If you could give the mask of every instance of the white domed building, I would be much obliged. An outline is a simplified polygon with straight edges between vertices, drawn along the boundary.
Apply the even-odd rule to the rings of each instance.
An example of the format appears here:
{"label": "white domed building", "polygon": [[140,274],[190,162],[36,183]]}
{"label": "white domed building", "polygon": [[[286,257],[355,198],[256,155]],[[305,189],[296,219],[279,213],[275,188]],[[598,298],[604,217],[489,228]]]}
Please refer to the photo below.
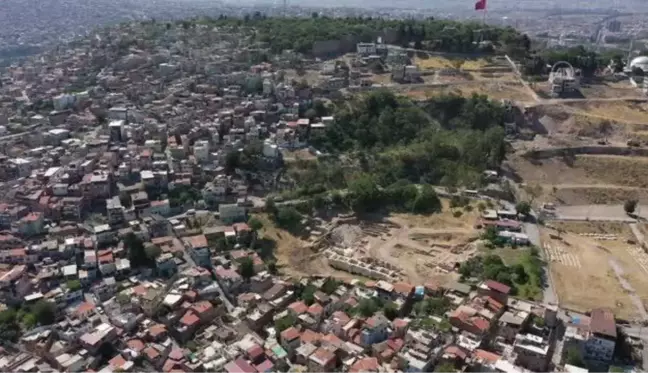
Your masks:
{"label": "white domed building", "polygon": [[[632,59],[625,72],[629,77],[632,85],[640,89],[644,94],[648,95],[648,85],[646,80],[644,76],[648,71],[648,56],[639,56]],[[643,73],[634,74],[633,71],[636,68],[640,69]]]}
{"label": "white domed building", "polygon": [[629,66],[630,70],[631,70],[635,67],[639,68],[645,72],[648,72],[648,56],[639,56],[632,59]]}

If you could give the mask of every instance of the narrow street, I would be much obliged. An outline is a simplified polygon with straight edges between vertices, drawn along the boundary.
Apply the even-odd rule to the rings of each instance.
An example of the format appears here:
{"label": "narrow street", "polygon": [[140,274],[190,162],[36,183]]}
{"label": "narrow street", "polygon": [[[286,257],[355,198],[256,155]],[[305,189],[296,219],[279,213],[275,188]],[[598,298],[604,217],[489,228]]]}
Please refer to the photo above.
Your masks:
{"label": "narrow street", "polygon": [[[554,288],[549,266],[550,265],[546,260],[544,248],[541,241],[539,228],[535,222],[524,222],[524,228],[530,242],[539,249],[540,255],[543,260],[545,260],[546,264],[543,268],[544,274],[545,284],[543,302],[546,304],[558,305],[559,301]],[[536,220],[536,214],[532,212],[533,219]]]}

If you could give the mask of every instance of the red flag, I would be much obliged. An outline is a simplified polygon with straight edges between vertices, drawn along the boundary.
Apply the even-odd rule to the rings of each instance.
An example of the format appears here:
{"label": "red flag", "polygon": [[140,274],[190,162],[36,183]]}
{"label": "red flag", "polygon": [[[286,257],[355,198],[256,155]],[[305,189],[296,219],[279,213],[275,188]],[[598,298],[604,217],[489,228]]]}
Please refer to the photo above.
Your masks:
{"label": "red flag", "polygon": [[475,10],[485,10],[486,8],[486,1],[488,0],[477,0],[477,1],[475,4]]}

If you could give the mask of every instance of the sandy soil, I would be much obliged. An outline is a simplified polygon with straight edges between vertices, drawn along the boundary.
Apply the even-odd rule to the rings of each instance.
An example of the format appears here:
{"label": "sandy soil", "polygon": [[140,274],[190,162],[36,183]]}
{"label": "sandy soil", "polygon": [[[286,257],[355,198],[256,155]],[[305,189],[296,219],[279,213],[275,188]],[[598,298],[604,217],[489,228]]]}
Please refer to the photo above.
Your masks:
{"label": "sandy soil", "polygon": [[503,81],[502,82],[482,80],[484,81],[476,81],[464,84],[454,85],[445,87],[423,88],[407,92],[406,95],[412,99],[423,100],[428,98],[445,94],[455,94],[469,97],[474,93],[487,95],[493,99],[497,100],[502,99],[529,102],[534,102],[533,98],[520,83]]}
{"label": "sandy soil", "polygon": [[518,157],[513,157],[507,162],[526,183],[538,183],[546,185],[574,184],[579,185],[590,185],[588,184],[622,186],[644,188],[648,188],[648,158],[615,156],[589,155],[579,155],[571,159],[556,158],[531,161]]}
{"label": "sandy soil", "polygon": [[[554,253],[549,255],[550,261],[549,265],[555,288],[562,306],[581,312],[586,312],[598,307],[607,307],[613,310],[618,317],[626,319],[631,319],[638,316],[638,312],[629,295],[622,287],[613,269],[610,265],[610,259],[616,259],[626,272],[630,272],[630,267],[626,267],[623,253],[613,252],[601,245],[602,242],[572,234],[562,234],[562,239],[551,239],[548,234],[549,230],[543,230],[542,234],[546,252]],[[606,246],[610,243],[605,241]]]}
{"label": "sandy soil", "polygon": [[[637,245],[627,241],[635,238],[627,224],[607,222],[552,222],[550,226],[561,229],[562,241],[550,238],[547,233],[558,231],[549,228],[543,232],[544,244],[563,248],[565,252],[576,257],[580,267],[575,269],[573,261],[567,265],[552,261],[550,267],[561,303],[569,308],[585,311],[589,308],[603,305],[615,309],[619,317],[628,319],[637,318],[642,314],[642,305],[648,304],[648,283],[644,280],[648,274],[648,255]],[[609,239],[602,239],[606,234]]]}
{"label": "sandy soil", "polygon": [[259,236],[274,240],[277,244],[275,252],[278,266],[282,274],[289,276],[297,277],[317,275],[328,276],[344,279],[350,279],[354,278],[365,280],[364,278],[331,268],[324,257],[314,252],[307,247],[307,242],[282,229],[276,227],[266,214],[255,215],[262,221],[263,227]]}

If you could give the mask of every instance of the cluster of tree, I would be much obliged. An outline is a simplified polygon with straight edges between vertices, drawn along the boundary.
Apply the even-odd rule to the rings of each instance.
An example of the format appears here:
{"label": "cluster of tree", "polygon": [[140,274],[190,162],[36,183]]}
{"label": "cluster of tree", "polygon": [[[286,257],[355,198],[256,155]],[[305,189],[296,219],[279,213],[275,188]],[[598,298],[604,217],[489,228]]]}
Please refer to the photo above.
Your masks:
{"label": "cluster of tree", "polygon": [[530,55],[525,60],[522,71],[527,75],[542,75],[548,73],[550,67],[560,61],[565,61],[571,64],[575,68],[581,70],[582,77],[592,77],[596,71],[607,66],[612,60],[615,72],[623,71],[623,56],[616,52],[600,54],[593,50],[589,50],[583,46],[578,46],[565,49],[551,49]]}
{"label": "cluster of tree", "polygon": [[233,173],[238,168],[247,171],[253,172],[259,170],[262,157],[263,147],[263,143],[260,141],[252,141],[241,150],[236,149],[230,152],[226,155],[225,166],[226,172]]}
{"label": "cluster of tree", "polygon": [[202,199],[201,191],[192,186],[186,185],[177,185],[177,186],[169,190],[168,195],[170,207],[182,206],[186,204],[191,204]]}
{"label": "cluster of tree", "polygon": [[284,317],[276,320],[275,323],[275,330],[279,333],[293,326],[297,325],[298,320],[291,314],[289,314]]}
{"label": "cluster of tree", "polygon": [[[452,52],[492,52],[500,49],[504,52],[515,55],[524,54],[529,50],[530,40],[526,35],[522,35],[512,28],[505,28],[486,26],[477,22],[461,22],[446,20],[436,20],[432,18],[421,20],[395,20],[376,18],[349,17],[345,18],[314,17],[308,18],[268,18],[259,13],[239,19],[235,18],[223,18],[216,20],[201,20],[221,26],[233,26],[239,28],[243,27],[256,30],[249,36],[255,40],[267,43],[274,54],[286,50],[294,50],[308,55],[317,41],[344,40],[354,42],[372,42],[380,35],[390,42],[406,46],[413,46],[418,49]],[[486,47],[478,42],[483,40],[489,42]]]}
{"label": "cluster of tree", "polygon": [[566,364],[568,364],[586,369],[586,365],[580,348],[576,346],[571,346],[566,349],[565,356],[565,360]]}
{"label": "cluster of tree", "polygon": [[302,215],[294,206],[288,205],[277,206],[272,198],[268,198],[266,201],[266,210],[277,225],[279,227],[290,231],[294,231],[298,230],[301,224]]}
{"label": "cluster of tree", "polygon": [[450,309],[451,305],[449,299],[446,297],[429,297],[419,302],[414,306],[414,310],[418,317],[431,316],[442,316]]}
{"label": "cluster of tree", "polygon": [[252,258],[249,256],[248,256],[241,258],[239,261],[239,271],[241,275],[244,279],[248,280],[254,276],[255,274],[254,262]]}
{"label": "cluster of tree", "polygon": [[506,245],[508,241],[503,237],[499,236],[497,228],[493,227],[489,227],[481,234],[481,239],[486,241],[491,248],[496,247],[502,247]]}
{"label": "cluster of tree", "polygon": [[129,261],[133,267],[144,267],[155,268],[155,260],[161,253],[160,248],[152,244],[145,246],[142,240],[133,233],[129,233],[124,237],[123,242],[127,252]]}
{"label": "cluster of tree", "polygon": [[498,255],[494,255],[478,256],[471,258],[462,264],[459,270],[462,280],[470,278],[477,278],[481,280],[491,279],[510,286],[513,294],[528,298],[533,298],[537,296],[541,289],[542,285],[542,262],[537,256],[537,250],[531,250],[527,253],[523,254],[519,262],[513,265],[507,266]]}
{"label": "cluster of tree", "polygon": [[363,317],[370,317],[374,315],[379,312],[382,312],[387,319],[392,320],[398,317],[398,309],[396,305],[392,302],[386,302],[381,299],[377,297],[371,298],[364,298],[359,301],[357,305],[349,311],[350,314],[355,315],[359,315]]}
{"label": "cluster of tree", "polygon": [[399,211],[406,211],[414,213],[432,213],[441,211],[441,203],[435,191],[431,186],[426,184],[418,186],[413,184],[407,180],[401,180],[385,188],[380,187],[376,178],[370,174],[362,174],[348,184],[348,192],[346,196],[350,207],[357,212],[364,212],[375,211],[383,207],[387,207],[393,210]]}
{"label": "cluster of tree", "polygon": [[499,167],[505,155],[505,133],[503,127],[505,108],[498,103],[488,100],[485,96],[475,95],[469,98],[453,95],[442,96],[430,99],[421,106],[415,105],[412,101],[385,91],[376,91],[357,99],[335,113],[336,120],[320,135],[311,137],[311,141],[315,147],[335,153],[353,151],[361,169],[374,175],[379,185],[386,186],[403,179],[416,183],[475,186],[481,182],[484,169]]}
{"label": "cluster of tree", "polygon": [[3,310],[0,314],[0,339],[9,341],[16,342],[20,336],[23,330],[27,330],[39,325],[51,325],[56,321],[57,315],[57,310],[55,304],[42,300],[30,305],[23,305],[23,307],[18,309],[10,308]]}

